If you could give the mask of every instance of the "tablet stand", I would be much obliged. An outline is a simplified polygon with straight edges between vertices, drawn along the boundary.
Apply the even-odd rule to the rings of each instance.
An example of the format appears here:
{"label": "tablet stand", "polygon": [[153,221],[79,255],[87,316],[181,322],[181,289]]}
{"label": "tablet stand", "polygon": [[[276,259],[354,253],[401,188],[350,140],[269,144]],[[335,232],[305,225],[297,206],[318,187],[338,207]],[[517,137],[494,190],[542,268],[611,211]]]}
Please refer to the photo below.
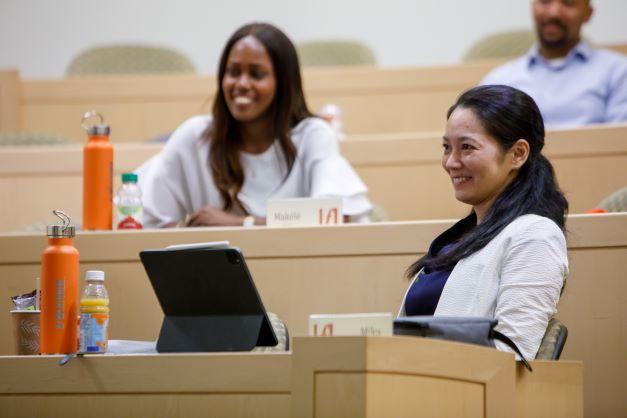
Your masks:
{"label": "tablet stand", "polygon": [[262,315],[243,315],[239,316],[230,315],[226,316],[165,316],[157,345],[157,352],[190,352],[249,351],[258,345],[263,345],[264,335],[262,324],[264,323]]}

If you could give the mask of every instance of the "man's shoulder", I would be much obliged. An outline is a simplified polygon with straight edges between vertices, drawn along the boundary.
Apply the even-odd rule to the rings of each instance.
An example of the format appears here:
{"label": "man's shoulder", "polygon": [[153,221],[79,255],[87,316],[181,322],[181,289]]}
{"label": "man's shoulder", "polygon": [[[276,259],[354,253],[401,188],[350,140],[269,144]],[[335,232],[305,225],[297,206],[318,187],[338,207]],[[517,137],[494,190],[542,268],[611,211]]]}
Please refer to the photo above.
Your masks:
{"label": "man's shoulder", "polygon": [[627,79],[627,56],[618,52],[601,48],[594,48],[588,61],[589,63],[587,70],[588,75],[595,77],[599,80],[604,80],[604,83],[608,83],[609,89],[614,90],[619,89],[623,91],[626,87],[625,82]]}
{"label": "man's shoulder", "polygon": [[594,59],[607,64],[612,65],[627,66],[627,55],[611,50],[603,48],[595,48],[593,50],[594,56],[593,54]]}
{"label": "man's shoulder", "polygon": [[528,66],[529,60],[528,55],[524,55],[509,61],[491,70],[482,80],[481,84],[508,84],[519,77]]}

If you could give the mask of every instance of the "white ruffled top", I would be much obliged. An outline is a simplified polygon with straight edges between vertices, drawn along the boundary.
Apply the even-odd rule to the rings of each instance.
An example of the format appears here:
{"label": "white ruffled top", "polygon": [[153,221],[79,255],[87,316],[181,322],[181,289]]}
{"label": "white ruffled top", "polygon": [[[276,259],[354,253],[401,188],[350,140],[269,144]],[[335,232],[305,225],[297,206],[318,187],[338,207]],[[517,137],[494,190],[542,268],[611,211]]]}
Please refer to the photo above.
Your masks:
{"label": "white ruffled top", "polygon": [[[367,188],[340,152],[335,132],[326,122],[318,118],[310,117],[300,122],[291,132],[291,138],[297,150],[297,156],[289,174],[282,149],[277,141],[261,154],[239,153],[246,180],[238,196],[250,214],[261,217],[266,217],[266,203],[269,198],[322,197],[341,197],[343,201],[343,213],[358,218],[368,214],[373,208],[366,196]],[[196,116],[187,120],[173,133],[162,151],[143,165],[137,170],[144,208],[143,222],[145,227],[162,227],[170,223],[183,221],[188,214],[194,213],[206,205],[222,209],[223,201],[214,183],[209,165],[210,143],[201,136],[211,122],[211,116]]]}

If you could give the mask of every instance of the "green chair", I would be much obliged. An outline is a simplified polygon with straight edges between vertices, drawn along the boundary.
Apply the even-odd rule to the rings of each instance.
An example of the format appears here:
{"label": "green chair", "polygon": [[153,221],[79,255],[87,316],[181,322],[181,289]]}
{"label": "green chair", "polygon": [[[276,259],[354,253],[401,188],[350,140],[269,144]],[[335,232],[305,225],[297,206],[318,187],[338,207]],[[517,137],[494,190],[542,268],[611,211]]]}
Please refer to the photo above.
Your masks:
{"label": "green chair", "polygon": [[48,134],[28,133],[0,133],[0,147],[31,146],[67,145],[76,143],[76,141],[61,136]]}
{"label": "green chair", "polygon": [[372,50],[366,45],[357,41],[312,41],[301,43],[297,45],[297,49],[301,65],[305,67],[334,66],[359,66],[376,65],[376,59]]}
{"label": "green chair", "polygon": [[627,212],[627,186],[615,192],[603,200],[598,206],[608,212]]}
{"label": "green chair", "polygon": [[559,360],[568,335],[568,331],[565,325],[555,318],[551,318],[549,322],[544,336],[541,342],[540,347],[536,356],[536,360]]}
{"label": "green chair", "polygon": [[485,59],[505,59],[518,57],[528,52],[536,41],[536,37],[535,33],[529,30],[519,30],[515,31],[501,32],[490,35],[481,39],[472,46],[463,57],[464,61],[480,60]]}
{"label": "green chair", "polygon": [[91,48],[83,52],[73,59],[65,73],[72,77],[79,76],[133,74],[164,74],[195,73],[195,68],[191,61],[179,52],[167,48],[138,45],[111,45]]}

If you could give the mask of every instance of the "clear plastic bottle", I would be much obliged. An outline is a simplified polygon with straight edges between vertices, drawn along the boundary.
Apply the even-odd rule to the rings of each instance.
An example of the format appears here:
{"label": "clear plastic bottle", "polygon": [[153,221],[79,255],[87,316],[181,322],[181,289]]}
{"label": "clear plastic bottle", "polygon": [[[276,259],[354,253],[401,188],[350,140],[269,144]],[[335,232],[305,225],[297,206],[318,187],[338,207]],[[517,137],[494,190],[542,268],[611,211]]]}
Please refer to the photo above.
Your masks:
{"label": "clear plastic bottle", "polygon": [[91,270],[86,272],[85,280],[86,284],[80,304],[80,331],[79,335],[80,346],[79,351],[86,353],[103,353],[107,351],[108,337],[109,309],[109,300],[108,293],[104,285],[104,271]]}
{"label": "clear plastic bottle", "polygon": [[321,109],[319,113],[320,116],[329,123],[336,133],[337,137],[340,141],[344,140],[346,136],[344,132],[343,125],[343,113],[341,109],[338,105],[331,103],[324,105]]}
{"label": "clear plastic bottle", "polygon": [[115,198],[116,208],[116,221],[117,229],[142,229],[142,216],[143,210],[141,196],[141,190],[137,184],[138,178],[137,174],[133,173],[124,173],[122,176],[122,186],[119,190]]}

